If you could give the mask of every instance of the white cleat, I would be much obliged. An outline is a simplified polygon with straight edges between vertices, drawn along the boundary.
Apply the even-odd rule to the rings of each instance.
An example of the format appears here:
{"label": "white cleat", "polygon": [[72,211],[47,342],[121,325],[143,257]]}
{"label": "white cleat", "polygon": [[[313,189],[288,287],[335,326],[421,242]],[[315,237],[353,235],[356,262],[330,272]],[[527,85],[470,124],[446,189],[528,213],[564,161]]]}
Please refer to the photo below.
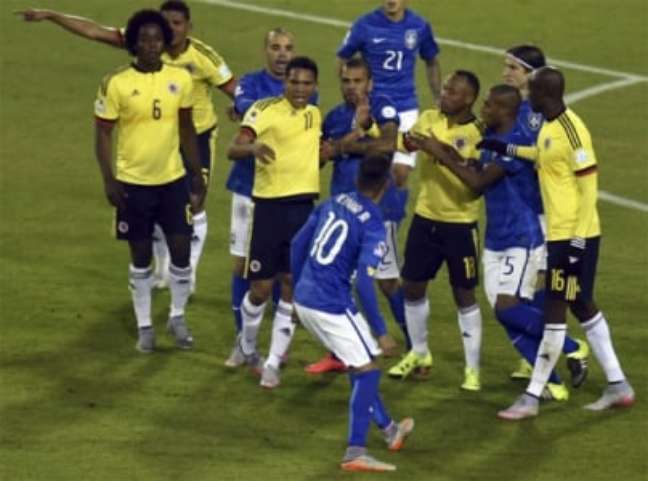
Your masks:
{"label": "white cleat", "polygon": [[275,367],[265,365],[261,375],[260,386],[267,389],[274,389],[280,385],[280,379],[279,370],[274,368]]}
{"label": "white cleat", "polygon": [[608,385],[599,399],[592,403],[585,405],[584,409],[595,411],[600,411],[615,407],[631,407],[635,402],[635,394],[633,389],[627,381],[624,381],[623,383]]}
{"label": "white cleat", "polygon": [[539,411],[539,403],[538,399],[526,393],[524,393],[508,408],[497,413],[497,417],[504,420],[515,421],[537,416]]}

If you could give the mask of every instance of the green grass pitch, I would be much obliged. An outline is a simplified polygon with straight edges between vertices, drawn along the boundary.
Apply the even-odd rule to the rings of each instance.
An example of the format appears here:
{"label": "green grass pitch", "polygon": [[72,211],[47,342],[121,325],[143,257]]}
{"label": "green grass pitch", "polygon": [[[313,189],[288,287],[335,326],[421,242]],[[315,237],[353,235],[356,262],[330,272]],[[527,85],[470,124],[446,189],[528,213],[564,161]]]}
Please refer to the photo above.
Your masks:
{"label": "green grass pitch", "polygon": [[[230,261],[228,254],[229,196],[223,186],[230,165],[223,152],[237,127],[225,118],[226,97],[216,94],[215,101],[222,120],[218,162],[208,202],[209,236],[198,276],[199,288],[187,311],[197,344],[195,352],[177,352],[163,332],[169,294],[156,294],[154,308],[160,351],[148,357],[134,351],[135,327],[127,285],[127,248],[110,237],[111,218],[93,152],[93,99],[102,75],[128,60],[124,52],[75,38],[50,24],[24,24],[11,12],[33,4],[24,0],[0,1],[0,362],[0,479],[10,481],[164,481],[168,480],[317,481],[356,479],[462,481],[645,480],[648,472],[648,394],[646,371],[648,336],[648,213],[600,202],[604,234],[597,286],[598,301],[609,318],[618,354],[640,400],[632,410],[591,414],[580,407],[600,395],[605,378],[594,360],[589,381],[564,404],[545,405],[538,419],[517,424],[500,423],[494,415],[523,389],[506,378],[517,357],[484,302],[483,392],[472,394],[460,392],[462,352],[455,314],[444,276],[431,286],[430,342],[436,363],[426,382],[382,382],[383,395],[394,416],[413,415],[418,427],[402,453],[388,454],[375,431],[368,440],[373,453],[399,466],[395,475],[350,475],[336,467],[345,446],[348,387],[346,376],[309,379],[301,369],[323,352],[303,329],[298,330],[280,389],[265,393],[248,372],[229,372],[223,367],[233,336],[229,299]],[[410,6],[429,17],[439,37],[504,48],[527,40],[541,45],[552,58],[648,76],[647,11],[644,0],[570,0],[464,0],[452,2],[412,0]],[[648,85],[645,81],[583,99],[573,106],[591,128],[600,164],[601,189],[648,204]],[[283,25],[296,33],[299,52],[313,57],[321,64],[321,99],[324,112],[340,100],[334,72],[334,53],[345,32],[341,28],[192,2],[195,36],[214,46],[238,75],[262,66],[262,36],[268,28]],[[42,0],[42,6],[89,16],[107,25],[123,25],[132,11],[157,4],[138,0]],[[255,0],[263,6],[349,20],[377,5],[378,0]],[[442,70],[462,67],[477,71],[485,87],[499,81],[501,57],[442,44]],[[566,69],[570,93],[616,80],[600,73]],[[418,72],[423,106],[431,99]],[[261,347],[266,348],[270,321],[265,319]],[[580,328],[570,320],[571,332],[581,338]]]}

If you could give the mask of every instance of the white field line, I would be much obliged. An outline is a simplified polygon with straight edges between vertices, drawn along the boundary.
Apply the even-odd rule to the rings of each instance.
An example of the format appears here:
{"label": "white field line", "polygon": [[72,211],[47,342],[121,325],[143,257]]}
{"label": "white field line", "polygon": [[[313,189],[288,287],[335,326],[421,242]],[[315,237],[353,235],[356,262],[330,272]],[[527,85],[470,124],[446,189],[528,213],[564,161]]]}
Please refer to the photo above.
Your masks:
{"label": "white field line", "polygon": [[[550,58],[547,60],[553,65],[570,69],[618,78],[618,80],[601,84],[566,95],[565,100],[571,104],[607,91],[621,88],[648,80],[647,76],[619,71]],[[333,18],[295,12],[229,0],[195,0],[206,4],[291,19],[342,28],[350,28],[351,22]],[[602,190],[598,192],[600,199],[616,205],[648,213],[648,204],[625,198]],[[444,38],[436,38],[440,44],[501,56],[506,51],[495,47],[470,43]]]}

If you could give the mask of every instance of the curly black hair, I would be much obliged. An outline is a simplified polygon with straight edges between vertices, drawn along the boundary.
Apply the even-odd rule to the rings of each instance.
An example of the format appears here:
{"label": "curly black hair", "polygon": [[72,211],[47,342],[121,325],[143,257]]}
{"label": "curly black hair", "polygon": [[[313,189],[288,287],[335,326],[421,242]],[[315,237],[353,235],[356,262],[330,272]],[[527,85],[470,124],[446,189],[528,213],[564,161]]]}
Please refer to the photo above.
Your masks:
{"label": "curly black hair", "polygon": [[137,42],[140,29],[143,25],[150,24],[154,24],[159,26],[163,35],[165,48],[172,44],[173,34],[171,28],[166,20],[159,11],[148,9],[139,11],[132,15],[128,21],[125,34],[125,46],[131,55],[137,56]]}

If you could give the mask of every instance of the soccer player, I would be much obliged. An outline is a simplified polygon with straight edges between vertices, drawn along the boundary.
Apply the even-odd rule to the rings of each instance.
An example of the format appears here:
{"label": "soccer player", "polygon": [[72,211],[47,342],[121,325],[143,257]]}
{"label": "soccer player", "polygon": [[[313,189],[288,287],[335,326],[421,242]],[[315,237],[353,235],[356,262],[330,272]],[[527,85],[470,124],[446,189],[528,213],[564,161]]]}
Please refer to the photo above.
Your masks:
{"label": "soccer player", "polygon": [[[139,334],[136,349],[149,354],[156,346],[151,318],[152,261],[152,239],[154,223],[161,225],[168,243],[171,257],[170,272],[171,307],[167,328],[175,336],[176,344],[180,349],[191,349],[193,340],[185,321],[185,306],[190,293],[191,266],[189,261],[192,227],[189,194],[185,178],[187,174],[178,150],[181,144],[186,156],[192,193],[198,200],[204,196],[205,186],[201,171],[195,128],[192,122],[192,80],[186,70],[163,63],[161,56],[164,48],[170,45],[173,34],[165,18],[156,10],[141,10],[131,17],[125,30],[124,41],[127,49],[135,58],[134,62],[117,70],[103,79],[95,104],[96,126],[96,153],[109,202],[116,208],[116,236],[129,242],[131,258],[129,281]],[[118,130],[116,164],[112,167],[112,141],[115,125]]]}
{"label": "soccer player", "polygon": [[[245,257],[247,253],[253,202],[251,197],[254,178],[254,157],[233,163],[226,185],[232,194],[230,233],[230,253],[233,259],[233,268],[231,298],[237,335],[240,333],[242,324],[240,310],[242,300],[249,287],[249,282],[245,275]],[[284,92],[284,83],[286,66],[295,57],[294,34],[282,28],[275,28],[267,32],[264,41],[264,46],[266,57],[266,67],[262,69],[243,75],[240,79],[235,92],[234,109],[236,117],[242,117],[255,102],[264,98],[281,96]],[[238,341],[225,363],[229,367],[236,367],[245,363],[237,347]],[[317,105],[317,92],[310,100],[310,104]]]}
{"label": "soccer player", "polygon": [[[412,350],[406,354],[400,362],[387,372],[391,377],[405,378],[416,370],[428,371],[433,362],[427,342],[427,320],[430,308],[426,293],[428,282],[435,277],[443,262],[447,263],[453,296],[458,310],[458,319],[465,352],[465,364],[463,389],[474,391],[481,389],[479,372],[482,329],[481,313],[475,297],[475,288],[478,283],[478,235],[479,196],[463,183],[428,152],[423,149],[420,177],[420,189],[413,219],[408,233],[405,250],[405,260],[402,272],[407,327],[412,343]],[[450,75],[444,83],[440,99],[440,110],[425,110],[410,132],[426,135],[432,133],[442,142],[452,145],[464,159],[476,157],[476,145],[482,137],[472,109],[479,93],[479,80],[471,71],[457,70]],[[406,135],[404,148],[415,150],[417,145],[407,141]]]}
{"label": "soccer player", "polygon": [[[383,0],[381,7],[357,19],[353,24],[337,53],[340,65],[359,52],[370,66],[376,95],[384,95],[392,99],[398,110],[401,131],[405,132],[411,129],[418,117],[418,105],[415,82],[415,69],[417,55],[425,62],[429,87],[435,99],[439,99],[441,88],[440,64],[438,60],[439,48],[435,40],[431,26],[426,20],[406,7],[408,0]],[[394,165],[393,170],[398,187],[405,188],[409,173],[416,165],[416,153],[397,152],[394,156]]]}
{"label": "soccer player", "polygon": [[[218,119],[212,103],[211,93],[214,86],[229,97],[233,98],[236,80],[223,58],[210,47],[196,38],[189,36],[192,28],[190,10],[187,4],[180,0],[167,0],[160,7],[160,11],[170,25],[173,35],[171,43],[166,46],[162,56],[164,63],[184,68],[190,73],[194,83],[193,93],[195,100],[193,112],[193,121],[198,135],[199,151],[203,174],[208,180],[214,162],[218,129]],[[47,20],[85,38],[120,48],[126,48],[125,40],[122,30],[114,27],[101,26],[92,20],[51,10],[29,9],[18,12],[27,21],[38,21]],[[205,209],[204,198],[191,197],[194,231],[192,236],[191,255],[192,274],[191,289],[194,292],[197,267],[202,253],[207,233],[207,217]],[[168,283],[168,252],[160,226],[156,226],[154,238],[154,252],[156,261],[155,282],[156,287],[165,287]],[[182,155],[186,162],[184,149]]]}
{"label": "soccer player", "polygon": [[[438,160],[477,193],[484,193],[487,219],[483,260],[485,291],[498,319],[505,329],[514,346],[531,366],[535,360],[544,327],[542,311],[529,303],[534,297],[538,272],[545,268],[541,265],[544,246],[544,236],[533,200],[540,194],[534,164],[512,156],[502,155],[489,151],[483,151],[479,160],[480,171],[464,165],[464,159],[449,145],[440,143],[436,138],[414,134],[411,140],[417,142],[425,151],[432,152]],[[508,85],[499,85],[490,89],[482,108],[481,117],[487,127],[485,138],[520,144],[527,136],[517,119],[519,106],[522,100],[518,89]],[[568,367],[572,375],[572,383],[576,388],[583,384],[587,374],[586,358],[588,350],[585,343],[565,337]],[[567,400],[569,392],[554,371],[547,385],[547,396],[557,400]]]}
{"label": "soccer player", "polygon": [[306,221],[313,208],[314,199],[319,195],[319,157],[321,118],[319,108],[308,104],[317,86],[318,68],[313,61],[305,57],[296,57],[286,66],[285,95],[257,101],[246,113],[238,133],[229,146],[228,157],[237,161],[246,161],[251,157],[255,158],[255,171],[252,195],[254,201],[249,249],[246,258],[246,273],[251,285],[240,306],[243,324],[239,347],[247,363],[257,370],[261,369],[261,360],[256,349],[256,339],[267,301],[271,295],[275,278],[281,280],[281,297],[274,315],[270,353],[262,369],[261,386],[271,389],[279,385],[279,364],[291,341],[295,326],[292,320],[292,279],[289,260],[290,241]]}
{"label": "soccer player", "polygon": [[[393,471],[397,467],[377,460],[367,454],[366,441],[372,418],[382,432],[389,449],[393,451],[399,450],[414,427],[414,419],[406,418],[399,423],[394,422],[385,409],[379,394],[380,371],[373,359],[381,353],[378,345],[388,352],[396,345],[386,332],[385,323],[379,311],[371,278],[384,254],[386,235],[381,214],[377,204],[387,187],[392,154],[366,157],[360,164],[356,191],[337,195],[318,206],[292,241],[291,262],[295,285],[295,309],[303,325],[328,349],[352,369],[349,375],[352,387],[349,405],[349,429],[348,446],[340,467],[348,471]],[[378,344],[372,336],[366,320],[356,308],[351,292],[351,276],[357,271],[356,287],[370,325],[378,337]]]}
{"label": "soccer player", "polygon": [[545,329],[534,366],[532,377],[525,393],[510,407],[497,413],[501,419],[517,420],[537,415],[540,395],[557,360],[564,342],[566,330],[566,312],[568,307],[584,329],[593,351],[605,373],[609,385],[596,402],[586,405],[586,409],[598,411],[615,406],[631,406],[634,402],[634,391],[626,379],[614,350],[607,321],[592,299],[601,232],[597,207],[597,162],[589,132],[582,120],[572,111],[566,107],[563,99],[565,86],[563,74],[557,69],[545,67],[534,72],[529,81],[529,98],[533,110],[543,114],[545,120],[538,137],[538,170],[542,197],[547,219],[548,274],[546,278]]}
{"label": "soccer player", "polygon": [[[323,125],[323,138],[332,145],[330,150],[333,167],[330,189],[331,196],[355,190],[359,163],[366,152],[392,154],[395,149],[399,120],[394,103],[386,95],[373,95],[371,72],[365,61],[360,58],[354,58],[344,63],[340,74],[341,88],[344,102],[335,107],[326,115]],[[406,194],[405,189],[397,189],[391,177],[386,192],[381,198],[380,206],[387,233],[387,247],[386,252],[376,271],[375,278],[381,290],[389,302],[394,318],[403,331],[406,342],[409,342],[405,323],[403,291],[400,285],[396,235],[398,225],[405,216],[405,204],[402,199]],[[312,374],[344,370],[345,366],[330,354],[317,362],[306,366],[305,370]],[[375,126],[379,133],[378,138],[366,137],[365,131]]]}

